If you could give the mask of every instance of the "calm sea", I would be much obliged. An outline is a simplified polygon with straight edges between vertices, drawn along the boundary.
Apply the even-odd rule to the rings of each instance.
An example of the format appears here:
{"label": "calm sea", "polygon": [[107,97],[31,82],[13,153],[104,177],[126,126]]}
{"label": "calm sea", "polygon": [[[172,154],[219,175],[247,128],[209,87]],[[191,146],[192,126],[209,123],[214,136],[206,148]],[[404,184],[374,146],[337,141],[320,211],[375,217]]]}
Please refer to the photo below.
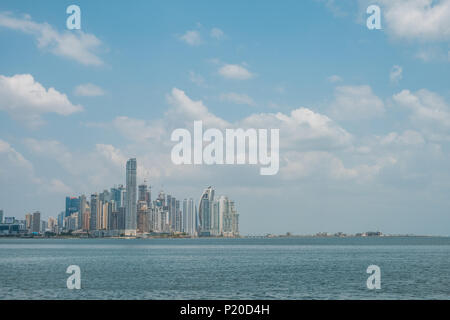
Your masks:
{"label": "calm sea", "polygon": [[[0,238],[0,299],[351,299],[450,299],[450,238],[402,238],[285,238],[263,239],[88,239],[10,239]],[[366,283],[368,276],[365,269],[373,263],[381,268],[381,290],[367,290]],[[82,290],[69,290],[66,286],[68,265],[78,265],[81,269]]]}

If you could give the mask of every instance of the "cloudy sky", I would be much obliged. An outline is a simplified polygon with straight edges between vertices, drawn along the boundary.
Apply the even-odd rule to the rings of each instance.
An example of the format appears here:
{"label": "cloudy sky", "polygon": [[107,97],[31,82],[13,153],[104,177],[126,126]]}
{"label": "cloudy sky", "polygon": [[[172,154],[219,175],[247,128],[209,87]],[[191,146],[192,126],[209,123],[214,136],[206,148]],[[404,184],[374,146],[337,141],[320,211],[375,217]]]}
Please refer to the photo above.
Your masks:
{"label": "cloudy sky", "polygon": [[[125,182],[125,162],[130,157],[138,157],[138,181],[148,180],[154,196],[162,189],[178,198],[191,197],[198,199],[203,189],[210,185],[236,201],[242,234],[338,232],[357,232],[378,229],[387,233],[450,234],[450,0],[345,1],[321,0],[297,1],[150,1],[76,1],[81,8],[81,30],[66,30],[66,8],[72,1],[1,1],[0,6],[0,206],[6,215],[21,218],[28,212],[40,210],[44,217],[55,216],[64,209],[64,196],[95,193]],[[202,120],[206,128],[280,128],[280,172],[274,176],[259,176],[259,166],[174,166],[170,159],[170,134],[176,128],[192,128],[193,120]],[[381,6],[381,30],[368,30],[366,9],[371,3]]]}

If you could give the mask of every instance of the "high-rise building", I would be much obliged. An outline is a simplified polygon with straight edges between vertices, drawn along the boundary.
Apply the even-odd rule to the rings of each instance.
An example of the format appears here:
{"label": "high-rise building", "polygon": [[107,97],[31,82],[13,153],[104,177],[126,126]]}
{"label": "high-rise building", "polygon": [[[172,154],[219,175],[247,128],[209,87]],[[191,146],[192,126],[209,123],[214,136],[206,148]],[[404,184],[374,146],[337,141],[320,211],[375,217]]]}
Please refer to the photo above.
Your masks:
{"label": "high-rise building", "polygon": [[139,201],[138,203],[137,216],[137,228],[139,233],[148,233],[150,229],[149,224],[149,210],[147,206],[147,202],[145,201]]}
{"label": "high-rise building", "polygon": [[83,221],[83,225],[82,230],[90,231],[90,207],[87,207],[85,211],[84,210]]}
{"label": "high-rise building", "polygon": [[126,167],[126,204],[125,231],[125,235],[136,235],[137,223],[137,190],[136,175],[137,163],[135,158],[127,160]]}
{"label": "high-rise building", "polygon": [[97,193],[95,193],[91,195],[90,206],[90,217],[89,230],[92,231],[97,230],[97,218],[99,214],[100,206],[100,202]]}
{"label": "high-rise building", "polygon": [[57,222],[55,218],[51,217],[49,217],[48,220],[47,226],[49,231],[52,232],[56,233],[57,231]]}
{"label": "high-rise building", "polygon": [[60,230],[62,230],[64,226],[64,223],[65,211],[63,211],[59,214],[58,214],[57,218],[57,222]]}
{"label": "high-rise building", "polygon": [[30,231],[32,227],[32,215],[29,213],[28,212],[25,216],[26,225],[26,229]]}
{"label": "high-rise building", "polygon": [[196,215],[194,204],[194,201],[191,197],[188,201],[188,199],[184,199],[183,201],[182,222],[182,231],[187,234],[194,236],[196,235],[196,219],[195,215]]}
{"label": "high-rise building", "polygon": [[111,188],[111,200],[114,200],[117,208],[124,207],[125,205],[125,189],[122,184],[117,187]]}
{"label": "high-rise building", "polygon": [[81,195],[79,198],[79,211],[78,220],[79,226],[78,224],[78,229],[84,229],[84,224],[85,212],[88,206],[87,203],[86,197],[85,195]]}
{"label": "high-rise building", "polygon": [[212,227],[213,218],[212,216],[214,196],[214,190],[211,186],[205,189],[200,199],[198,216],[199,220],[199,236],[211,236],[213,232]]}
{"label": "high-rise building", "polygon": [[32,232],[34,232],[39,233],[41,228],[40,213],[41,212],[37,211],[33,213],[32,220]]}
{"label": "high-rise building", "polygon": [[66,197],[66,202],[65,217],[67,217],[76,212],[79,212],[80,208],[80,199],[76,197]]}

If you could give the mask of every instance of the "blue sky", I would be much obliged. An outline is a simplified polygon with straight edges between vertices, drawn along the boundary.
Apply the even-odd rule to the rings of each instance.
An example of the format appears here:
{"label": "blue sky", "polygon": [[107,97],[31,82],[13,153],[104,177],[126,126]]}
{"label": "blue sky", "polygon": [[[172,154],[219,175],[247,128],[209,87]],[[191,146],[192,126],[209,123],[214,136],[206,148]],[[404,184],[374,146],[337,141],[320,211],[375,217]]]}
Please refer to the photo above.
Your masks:
{"label": "blue sky", "polygon": [[[22,217],[27,211],[40,210],[44,217],[55,216],[63,209],[65,195],[91,194],[124,182],[124,160],[136,156],[140,165],[140,180],[148,179],[155,195],[161,188],[177,197],[199,197],[203,188],[213,184],[219,192],[235,200],[241,217],[241,229],[244,234],[275,232],[312,233],[322,231],[356,232],[373,229],[394,233],[448,234],[450,202],[448,198],[449,181],[450,95],[450,1],[318,1],[215,1],[77,1],[82,14],[81,31],[66,29],[66,8],[72,1],[23,1],[2,1],[0,8],[0,155],[1,207],[8,216]],[[197,167],[175,166],[170,163],[170,132],[176,127],[189,127],[198,117],[221,119],[233,126],[280,128],[280,174],[261,178],[256,167],[201,166]],[[365,8],[374,2],[381,7],[382,30],[367,30]],[[36,91],[42,90],[42,101],[36,103]],[[57,94],[48,94],[53,87]]]}

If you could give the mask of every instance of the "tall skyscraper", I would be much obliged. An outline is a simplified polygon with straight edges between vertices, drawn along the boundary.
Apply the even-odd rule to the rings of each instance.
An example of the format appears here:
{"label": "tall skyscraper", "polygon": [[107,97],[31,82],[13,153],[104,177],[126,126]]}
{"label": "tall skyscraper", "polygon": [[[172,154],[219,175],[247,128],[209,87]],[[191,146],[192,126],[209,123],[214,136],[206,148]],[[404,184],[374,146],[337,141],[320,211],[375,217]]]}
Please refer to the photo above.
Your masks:
{"label": "tall skyscraper", "polygon": [[198,216],[199,220],[199,236],[211,236],[212,234],[212,207],[214,199],[214,190],[211,186],[205,189],[200,199]]}
{"label": "tall skyscraper", "polygon": [[192,198],[188,199],[184,199],[183,202],[182,223],[182,231],[187,234],[194,236],[196,235],[196,219],[195,215],[196,215],[194,204],[194,202]]}
{"label": "tall skyscraper", "polygon": [[85,195],[81,195],[79,198],[79,211],[78,220],[79,226],[78,224],[78,229],[83,229],[84,223],[85,212],[87,208],[87,204],[86,197]]}
{"label": "tall skyscraper", "polygon": [[32,222],[32,232],[36,232],[39,233],[41,228],[40,213],[41,212],[37,211],[33,213]]}
{"label": "tall skyscraper", "polygon": [[137,223],[137,191],[136,172],[137,166],[136,159],[132,158],[127,161],[126,166],[126,204],[125,231],[125,235],[136,235]]}
{"label": "tall skyscraper", "polygon": [[92,231],[97,230],[97,219],[100,208],[100,202],[97,194],[96,193],[91,195],[90,206],[90,217],[89,230]]}

